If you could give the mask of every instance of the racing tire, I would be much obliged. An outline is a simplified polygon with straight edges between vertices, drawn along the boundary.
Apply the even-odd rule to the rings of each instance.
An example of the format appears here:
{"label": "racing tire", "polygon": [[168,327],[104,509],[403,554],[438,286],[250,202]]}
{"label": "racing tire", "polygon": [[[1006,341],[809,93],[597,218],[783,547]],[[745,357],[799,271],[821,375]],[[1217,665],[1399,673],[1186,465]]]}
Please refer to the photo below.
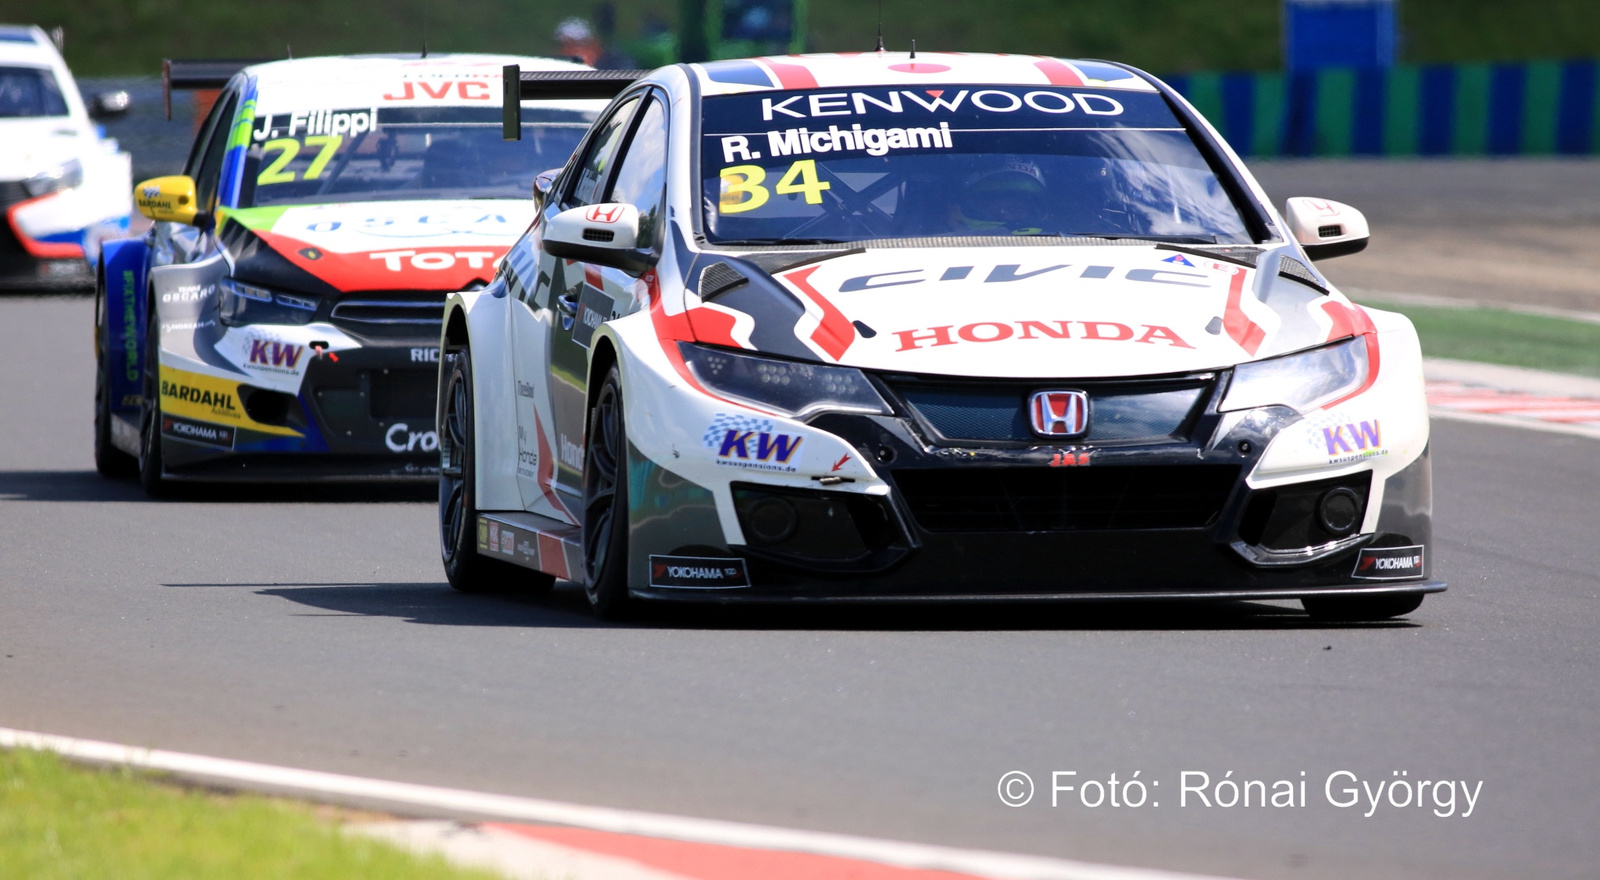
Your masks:
{"label": "racing tire", "polygon": [[167,487],[163,477],[164,465],[161,439],[160,358],[159,326],[155,308],[152,304],[146,334],[146,352],[144,360],[142,392],[144,401],[141,422],[139,453],[136,464],[139,481],[149,497],[156,498],[164,496]]}
{"label": "racing tire", "polygon": [[103,477],[114,478],[130,476],[137,470],[137,459],[114,446],[112,439],[112,419],[107,358],[109,343],[103,283],[97,292],[96,309],[96,376],[93,450],[96,469]]}
{"label": "racing tire", "polygon": [[540,595],[554,587],[555,577],[478,554],[477,546],[472,374],[469,349],[462,347],[446,352],[447,378],[443,393],[444,410],[436,432],[440,438],[441,474],[439,484],[439,514],[442,560],[448,581],[455,590],[468,593],[505,592]]}
{"label": "racing tire", "polygon": [[585,568],[585,593],[595,613],[606,620],[626,617],[633,607],[628,586],[628,493],[627,442],[621,376],[614,364],[604,379],[591,410],[585,444],[583,489],[584,513],[582,536]]}
{"label": "racing tire", "polygon": [[1305,610],[1314,620],[1334,622],[1376,621],[1407,615],[1420,607],[1424,598],[1423,593],[1403,593],[1368,596],[1341,596],[1307,597],[1300,599]]}

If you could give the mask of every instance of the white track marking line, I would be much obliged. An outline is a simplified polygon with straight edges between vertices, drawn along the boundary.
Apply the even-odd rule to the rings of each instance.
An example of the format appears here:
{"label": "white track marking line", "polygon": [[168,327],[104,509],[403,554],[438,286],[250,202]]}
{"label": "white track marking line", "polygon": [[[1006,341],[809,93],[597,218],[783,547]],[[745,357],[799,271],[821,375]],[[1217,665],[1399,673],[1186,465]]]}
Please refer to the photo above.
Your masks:
{"label": "white track marking line", "polygon": [[1558,422],[1550,422],[1520,417],[1438,408],[1430,408],[1430,415],[1435,418],[1570,435],[1600,439],[1600,426],[1591,426]]}
{"label": "white track marking line", "polygon": [[626,810],[367,778],[67,737],[0,727],[0,747],[26,748],[53,752],[73,759],[156,770],[326,798],[350,798],[443,811],[744,848],[799,852],[864,860],[903,867],[950,871],[1004,880],[1218,880],[1213,876],[1114,866],[1052,858],[876,839],[856,836]]}
{"label": "white track marking line", "polygon": [[555,878],[578,878],[582,880],[695,880],[691,877],[650,867],[628,859],[601,854],[530,838],[493,828],[468,826],[449,821],[429,820],[369,823],[348,826],[349,830],[394,844],[419,855],[439,854],[457,865],[489,869],[513,880],[551,880]]}

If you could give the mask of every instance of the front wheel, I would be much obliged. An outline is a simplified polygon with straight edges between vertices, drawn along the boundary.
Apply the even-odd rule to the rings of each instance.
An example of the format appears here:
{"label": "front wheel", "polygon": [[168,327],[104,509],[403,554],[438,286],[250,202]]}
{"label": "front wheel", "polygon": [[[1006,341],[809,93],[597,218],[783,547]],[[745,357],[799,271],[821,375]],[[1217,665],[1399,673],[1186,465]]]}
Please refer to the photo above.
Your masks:
{"label": "front wheel", "polygon": [[443,392],[443,414],[438,429],[441,470],[439,486],[439,514],[442,560],[450,586],[461,592],[482,592],[510,590],[533,594],[547,593],[556,582],[553,576],[523,568],[479,554],[477,548],[477,515],[475,492],[475,458],[473,412],[474,407],[470,350],[463,347],[448,351],[445,356],[447,376]]}
{"label": "front wheel", "polygon": [[93,452],[97,471],[104,477],[123,477],[135,472],[137,463],[134,457],[115,447],[112,441],[112,407],[109,371],[109,334],[103,282],[97,291],[95,332],[96,336],[96,372]]}
{"label": "front wheel", "polygon": [[1310,597],[1302,598],[1301,602],[1307,613],[1315,620],[1336,622],[1376,621],[1407,615],[1420,607],[1424,598],[1423,593],[1401,593],[1394,594]]}
{"label": "front wheel", "polygon": [[605,618],[616,618],[626,615],[630,605],[627,564],[628,520],[627,442],[620,372],[612,365],[605,378],[590,415],[585,448],[583,489],[584,513],[582,536],[585,566],[585,593],[596,613]]}

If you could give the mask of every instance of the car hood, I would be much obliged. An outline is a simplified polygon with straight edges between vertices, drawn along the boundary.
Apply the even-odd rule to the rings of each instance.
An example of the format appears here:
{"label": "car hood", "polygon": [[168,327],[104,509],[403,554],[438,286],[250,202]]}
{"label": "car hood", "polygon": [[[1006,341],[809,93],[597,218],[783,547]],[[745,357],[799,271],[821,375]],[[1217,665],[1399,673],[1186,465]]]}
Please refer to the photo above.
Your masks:
{"label": "car hood", "polygon": [[1304,348],[1350,334],[1349,303],[1301,261],[1292,246],[1230,249],[1228,258],[1147,246],[1039,247],[988,247],[864,250],[774,271],[769,279],[742,260],[728,259],[728,266],[751,279],[716,291],[732,277],[714,267],[702,270],[699,288],[710,297],[689,315],[699,341],[882,371],[990,377],[1094,377],[1168,374],[1210,370]]}
{"label": "car hood", "polygon": [[537,215],[532,200],[389,201],[221,210],[218,223],[225,240],[237,242],[236,253],[259,241],[293,265],[340,291],[387,290],[459,290],[491,279],[498,262]]}
{"label": "car hood", "polygon": [[12,119],[0,120],[0,180],[22,180],[50,169],[70,159],[81,157],[92,149],[96,142],[94,138],[86,135],[72,119],[67,117],[51,117],[35,119]]}

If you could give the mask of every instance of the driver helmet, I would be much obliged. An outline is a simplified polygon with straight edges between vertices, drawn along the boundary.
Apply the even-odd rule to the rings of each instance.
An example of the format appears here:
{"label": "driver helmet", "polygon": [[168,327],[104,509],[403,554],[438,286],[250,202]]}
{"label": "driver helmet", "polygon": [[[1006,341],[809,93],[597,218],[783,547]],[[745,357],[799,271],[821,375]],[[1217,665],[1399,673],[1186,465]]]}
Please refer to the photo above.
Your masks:
{"label": "driver helmet", "polygon": [[1038,234],[1047,205],[1045,180],[1037,165],[1031,161],[1012,159],[1004,162],[1001,167],[978,172],[968,176],[953,207],[954,220],[959,227],[991,234]]}

